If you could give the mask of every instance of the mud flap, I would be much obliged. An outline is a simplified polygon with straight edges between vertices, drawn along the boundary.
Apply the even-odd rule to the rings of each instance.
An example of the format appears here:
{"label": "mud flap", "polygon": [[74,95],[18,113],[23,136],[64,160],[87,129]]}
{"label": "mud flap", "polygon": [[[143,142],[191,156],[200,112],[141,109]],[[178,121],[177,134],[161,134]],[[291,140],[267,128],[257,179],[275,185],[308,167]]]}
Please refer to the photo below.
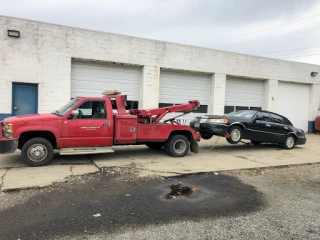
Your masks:
{"label": "mud flap", "polygon": [[190,142],[190,151],[196,153],[200,152],[199,151],[199,146],[197,142],[193,140],[191,141]]}

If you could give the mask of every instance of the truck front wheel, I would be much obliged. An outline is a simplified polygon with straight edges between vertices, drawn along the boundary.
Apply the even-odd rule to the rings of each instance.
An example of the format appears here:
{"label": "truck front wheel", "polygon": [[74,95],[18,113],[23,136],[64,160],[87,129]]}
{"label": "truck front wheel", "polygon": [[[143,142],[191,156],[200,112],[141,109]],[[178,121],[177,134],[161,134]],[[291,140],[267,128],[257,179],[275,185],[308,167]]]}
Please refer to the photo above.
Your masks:
{"label": "truck front wheel", "polygon": [[46,165],[52,160],[53,156],[53,147],[51,143],[46,139],[38,137],[37,138],[33,138],[27,141],[23,146],[21,150],[21,154],[23,161],[27,163],[29,165],[34,167],[39,166],[44,166]]}
{"label": "truck front wheel", "polygon": [[188,140],[185,136],[181,135],[172,135],[167,141],[164,146],[164,149],[166,153],[174,157],[183,157],[188,153],[190,146],[190,144]]}

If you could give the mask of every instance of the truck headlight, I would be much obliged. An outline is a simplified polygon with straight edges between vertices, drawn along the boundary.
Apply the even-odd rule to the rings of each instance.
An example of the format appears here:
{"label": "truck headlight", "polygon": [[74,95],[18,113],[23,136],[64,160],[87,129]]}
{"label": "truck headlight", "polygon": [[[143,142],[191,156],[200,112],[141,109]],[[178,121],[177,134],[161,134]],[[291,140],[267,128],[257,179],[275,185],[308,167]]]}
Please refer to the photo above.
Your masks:
{"label": "truck headlight", "polygon": [[207,122],[212,123],[226,124],[228,121],[227,119],[208,119]]}
{"label": "truck headlight", "polygon": [[7,138],[13,138],[13,126],[14,125],[10,124],[3,122],[3,136]]}

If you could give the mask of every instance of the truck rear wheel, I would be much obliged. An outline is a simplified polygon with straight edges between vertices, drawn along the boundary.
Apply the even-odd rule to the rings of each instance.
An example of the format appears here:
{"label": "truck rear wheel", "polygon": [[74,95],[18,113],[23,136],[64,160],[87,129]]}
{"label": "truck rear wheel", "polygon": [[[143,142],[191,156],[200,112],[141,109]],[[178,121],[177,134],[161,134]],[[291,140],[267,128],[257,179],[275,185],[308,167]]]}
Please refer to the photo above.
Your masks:
{"label": "truck rear wheel", "polygon": [[183,157],[188,153],[190,146],[190,144],[188,140],[185,136],[181,135],[172,135],[167,141],[164,146],[164,149],[166,153],[174,157]]}
{"label": "truck rear wheel", "polygon": [[39,166],[44,166],[46,165],[52,160],[53,156],[53,147],[51,143],[46,139],[38,137],[37,138],[33,138],[27,141],[23,146],[21,150],[21,154],[23,161],[27,163],[29,165],[34,167]]}
{"label": "truck rear wheel", "polygon": [[164,143],[160,142],[149,142],[151,143],[146,143],[146,146],[150,148],[150,149],[157,150],[161,149],[164,145]]}

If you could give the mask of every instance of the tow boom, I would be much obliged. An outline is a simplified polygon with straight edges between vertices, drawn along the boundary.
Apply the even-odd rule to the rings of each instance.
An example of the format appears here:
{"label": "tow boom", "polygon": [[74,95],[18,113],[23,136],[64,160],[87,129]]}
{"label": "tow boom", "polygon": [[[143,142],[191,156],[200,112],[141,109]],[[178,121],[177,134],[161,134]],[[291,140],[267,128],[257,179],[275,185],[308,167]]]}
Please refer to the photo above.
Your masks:
{"label": "tow boom", "polygon": [[[153,109],[145,110],[141,110],[131,109],[130,112],[131,115],[137,115],[138,117],[138,122],[142,123],[148,121],[148,123],[159,123],[163,117],[169,113],[178,112],[182,112],[182,115],[185,115],[194,111],[198,109],[201,103],[197,100],[193,100],[188,103],[189,104],[184,104],[166,107]],[[166,122],[169,121],[173,123],[176,117],[166,120]]]}

